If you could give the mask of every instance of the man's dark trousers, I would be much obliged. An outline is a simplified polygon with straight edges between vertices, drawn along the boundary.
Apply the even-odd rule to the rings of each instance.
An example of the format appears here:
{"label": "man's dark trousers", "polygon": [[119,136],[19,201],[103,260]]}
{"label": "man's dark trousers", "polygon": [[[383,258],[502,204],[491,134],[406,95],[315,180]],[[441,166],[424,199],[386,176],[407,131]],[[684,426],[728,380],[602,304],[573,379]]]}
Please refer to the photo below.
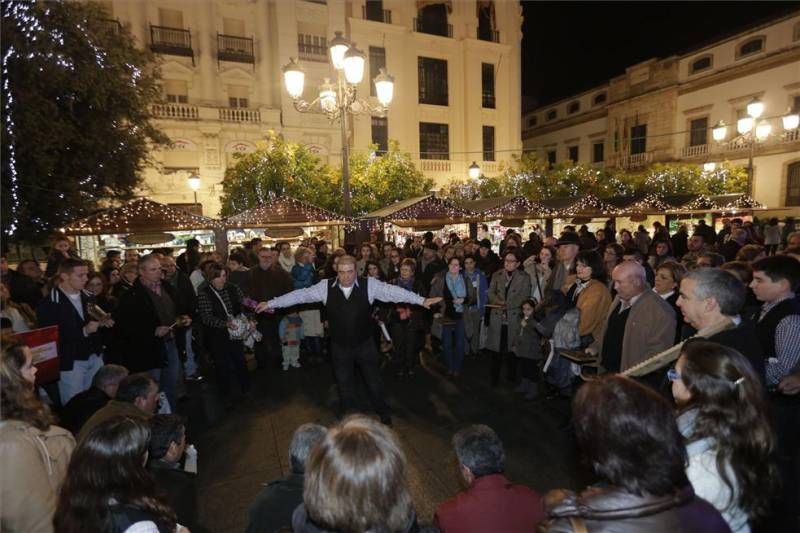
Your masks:
{"label": "man's dark trousers", "polygon": [[385,393],[380,372],[380,356],[376,348],[374,341],[371,337],[354,346],[345,346],[332,342],[331,347],[334,370],[340,393],[343,414],[357,410],[356,406],[355,391],[356,387],[355,378],[355,366],[358,365],[365,379],[373,406],[376,412],[383,418],[391,416],[390,410],[385,400]]}

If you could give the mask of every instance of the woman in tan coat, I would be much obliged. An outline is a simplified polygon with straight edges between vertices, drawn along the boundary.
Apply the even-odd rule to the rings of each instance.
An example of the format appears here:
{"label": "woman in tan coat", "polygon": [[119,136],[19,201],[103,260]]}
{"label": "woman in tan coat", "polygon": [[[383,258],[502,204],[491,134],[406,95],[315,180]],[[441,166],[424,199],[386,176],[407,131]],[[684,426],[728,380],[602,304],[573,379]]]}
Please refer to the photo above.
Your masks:
{"label": "woman in tan coat", "polygon": [[65,475],[71,454],[75,446],[74,438],[67,430],[53,425],[54,419],[48,407],[39,400],[34,391],[36,368],[32,365],[32,351],[20,342],[5,342],[0,359],[0,461],[3,469],[0,478],[0,501],[2,505],[0,516],[0,530],[4,532],[48,533],[53,531],[52,520],[57,501],[57,495]]}
{"label": "woman in tan coat", "polygon": [[576,279],[568,291],[567,296],[580,311],[579,332],[582,346],[587,346],[595,339],[599,338],[612,299],[605,283],[607,276],[603,260],[599,253],[593,250],[586,250],[579,253],[576,258]]}

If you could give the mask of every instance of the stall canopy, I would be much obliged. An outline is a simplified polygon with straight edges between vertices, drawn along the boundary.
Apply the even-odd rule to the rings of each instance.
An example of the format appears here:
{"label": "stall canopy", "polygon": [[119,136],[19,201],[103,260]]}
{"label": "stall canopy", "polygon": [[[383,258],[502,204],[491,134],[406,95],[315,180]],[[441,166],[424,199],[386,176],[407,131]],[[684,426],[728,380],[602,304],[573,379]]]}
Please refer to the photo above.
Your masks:
{"label": "stall canopy", "polygon": [[219,221],[211,218],[193,214],[180,208],[163,204],[144,198],[138,198],[121,206],[103,210],[82,219],[77,220],[65,226],[62,230],[65,234],[76,235],[127,234],[178,231],[211,230],[220,229]]}
{"label": "stall canopy", "polygon": [[268,203],[225,218],[223,222],[226,228],[280,228],[325,225],[344,225],[350,223],[344,216],[288,196],[280,196],[273,199]]}
{"label": "stall canopy", "polygon": [[477,221],[477,214],[471,210],[457,205],[445,199],[436,197],[432,195],[428,195],[397,202],[389,206],[372,212],[364,216],[363,220],[378,222],[382,221],[389,222],[402,226],[410,226],[414,227],[449,224],[459,224]]}
{"label": "stall canopy", "polygon": [[526,219],[531,218],[546,218],[556,212],[551,208],[530,200],[523,196],[511,196],[507,197],[502,197],[461,202],[461,206],[476,213],[484,219],[488,220],[493,219],[516,218]]}

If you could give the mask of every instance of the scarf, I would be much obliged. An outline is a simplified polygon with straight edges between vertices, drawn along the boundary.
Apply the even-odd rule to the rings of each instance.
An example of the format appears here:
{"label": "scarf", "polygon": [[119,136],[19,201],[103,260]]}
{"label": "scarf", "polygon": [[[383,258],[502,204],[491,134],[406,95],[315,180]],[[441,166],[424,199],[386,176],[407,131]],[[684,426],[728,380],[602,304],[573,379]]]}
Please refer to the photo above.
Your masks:
{"label": "scarf", "polygon": [[[447,287],[451,294],[454,300],[457,299],[466,297],[466,287],[464,277],[459,274],[453,277],[449,272],[445,276]],[[459,304],[453,303],[455,312],[459,313],[463,313],[464,307],[463,303]]]}

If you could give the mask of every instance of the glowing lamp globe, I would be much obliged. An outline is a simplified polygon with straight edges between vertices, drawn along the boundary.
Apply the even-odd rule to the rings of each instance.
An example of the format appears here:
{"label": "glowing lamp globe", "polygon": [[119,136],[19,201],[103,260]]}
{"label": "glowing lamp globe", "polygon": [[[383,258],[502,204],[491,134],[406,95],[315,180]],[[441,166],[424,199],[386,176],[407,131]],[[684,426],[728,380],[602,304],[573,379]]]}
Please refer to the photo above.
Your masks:
{"label": "glowing lamp globe", "polygon": [[468,168],[468,174],[471,179],[476,179],[480,178],[481,173],[481,169],[480,168],[474,160],[471,165]]}
{"label": "glowing lamp globe", "polygon": [[201,186],[201,178],[198,176],[193,174],[187,179],[189,187],[194,191],[198,191]]}
{"label": "glowing lamp globe", "polygon": [[381,68],[378,75],[375,77],[374,81],[377,98],[380,104],[385,107],[389,106],[393,98],[394,82],[394,78],[386,73],[385,69]]}
{"label": "glowing lamp globe", "polygon": [[790,131],[796,129],[800,126],[800,113],[790,111],[782,117],[782,121],[784,130]]}
{"label": "glowing lamp globe", "polygon": [[715,141],[719,142],[723,141],[726,137],[727,133],[727,127],[724,121],[719,121],[712,129],[712,136]]}
{"label": "glowing lamp globe", "polygon": [[764,140],[770,135],[771,131],[771,124],[765,120],[759,123],[756,127],[755,133],[757,138],[760,140]]}
{"label": "glowing lamp globe", "polygon": [[344,69],[344,61],[346,53],[350,47],[350,43],[343,37],[342,32],[336,31],[334,38],[330,41],[329,48],[329,52],[332,63],[335,69],[340,70]]}
{"label": "glowing lamp globe", "polygon": [[319,98],[321,107],[327,112],[332,112],[336,109],[337,103],[337,96],[332,84],[328,78],[325,78],[324,82],[320,87]]}
{"label": "glowing lamp globe", "polygon": [[743,117],[737,121],[737,130],[740,135],[744,135],[748,133],[753,129],[754,123],[754,119],[750,117]]}
{"label": "glowing lamp globe", "polygon": [[297,60],[293,58],[283,69],[285,87],[290,96],[294,99],[298,99],[303,95],[305,73],[302,68],[297,62]]}
{"label": "glowing lamp globe", "polygon": [[764,104],[757,98],[753,98],[753,100],[748,104],[746,109],[749,116],[755,119],[759,118],[763,114],[764,108]]}
{"label": "glowing lamp globe", "polygon": [[365,64],[365,55],[353,45],[347,51],[344,58],[344,66],[345,78],[348,83],[354,85],[359,84],[363,80]]}

